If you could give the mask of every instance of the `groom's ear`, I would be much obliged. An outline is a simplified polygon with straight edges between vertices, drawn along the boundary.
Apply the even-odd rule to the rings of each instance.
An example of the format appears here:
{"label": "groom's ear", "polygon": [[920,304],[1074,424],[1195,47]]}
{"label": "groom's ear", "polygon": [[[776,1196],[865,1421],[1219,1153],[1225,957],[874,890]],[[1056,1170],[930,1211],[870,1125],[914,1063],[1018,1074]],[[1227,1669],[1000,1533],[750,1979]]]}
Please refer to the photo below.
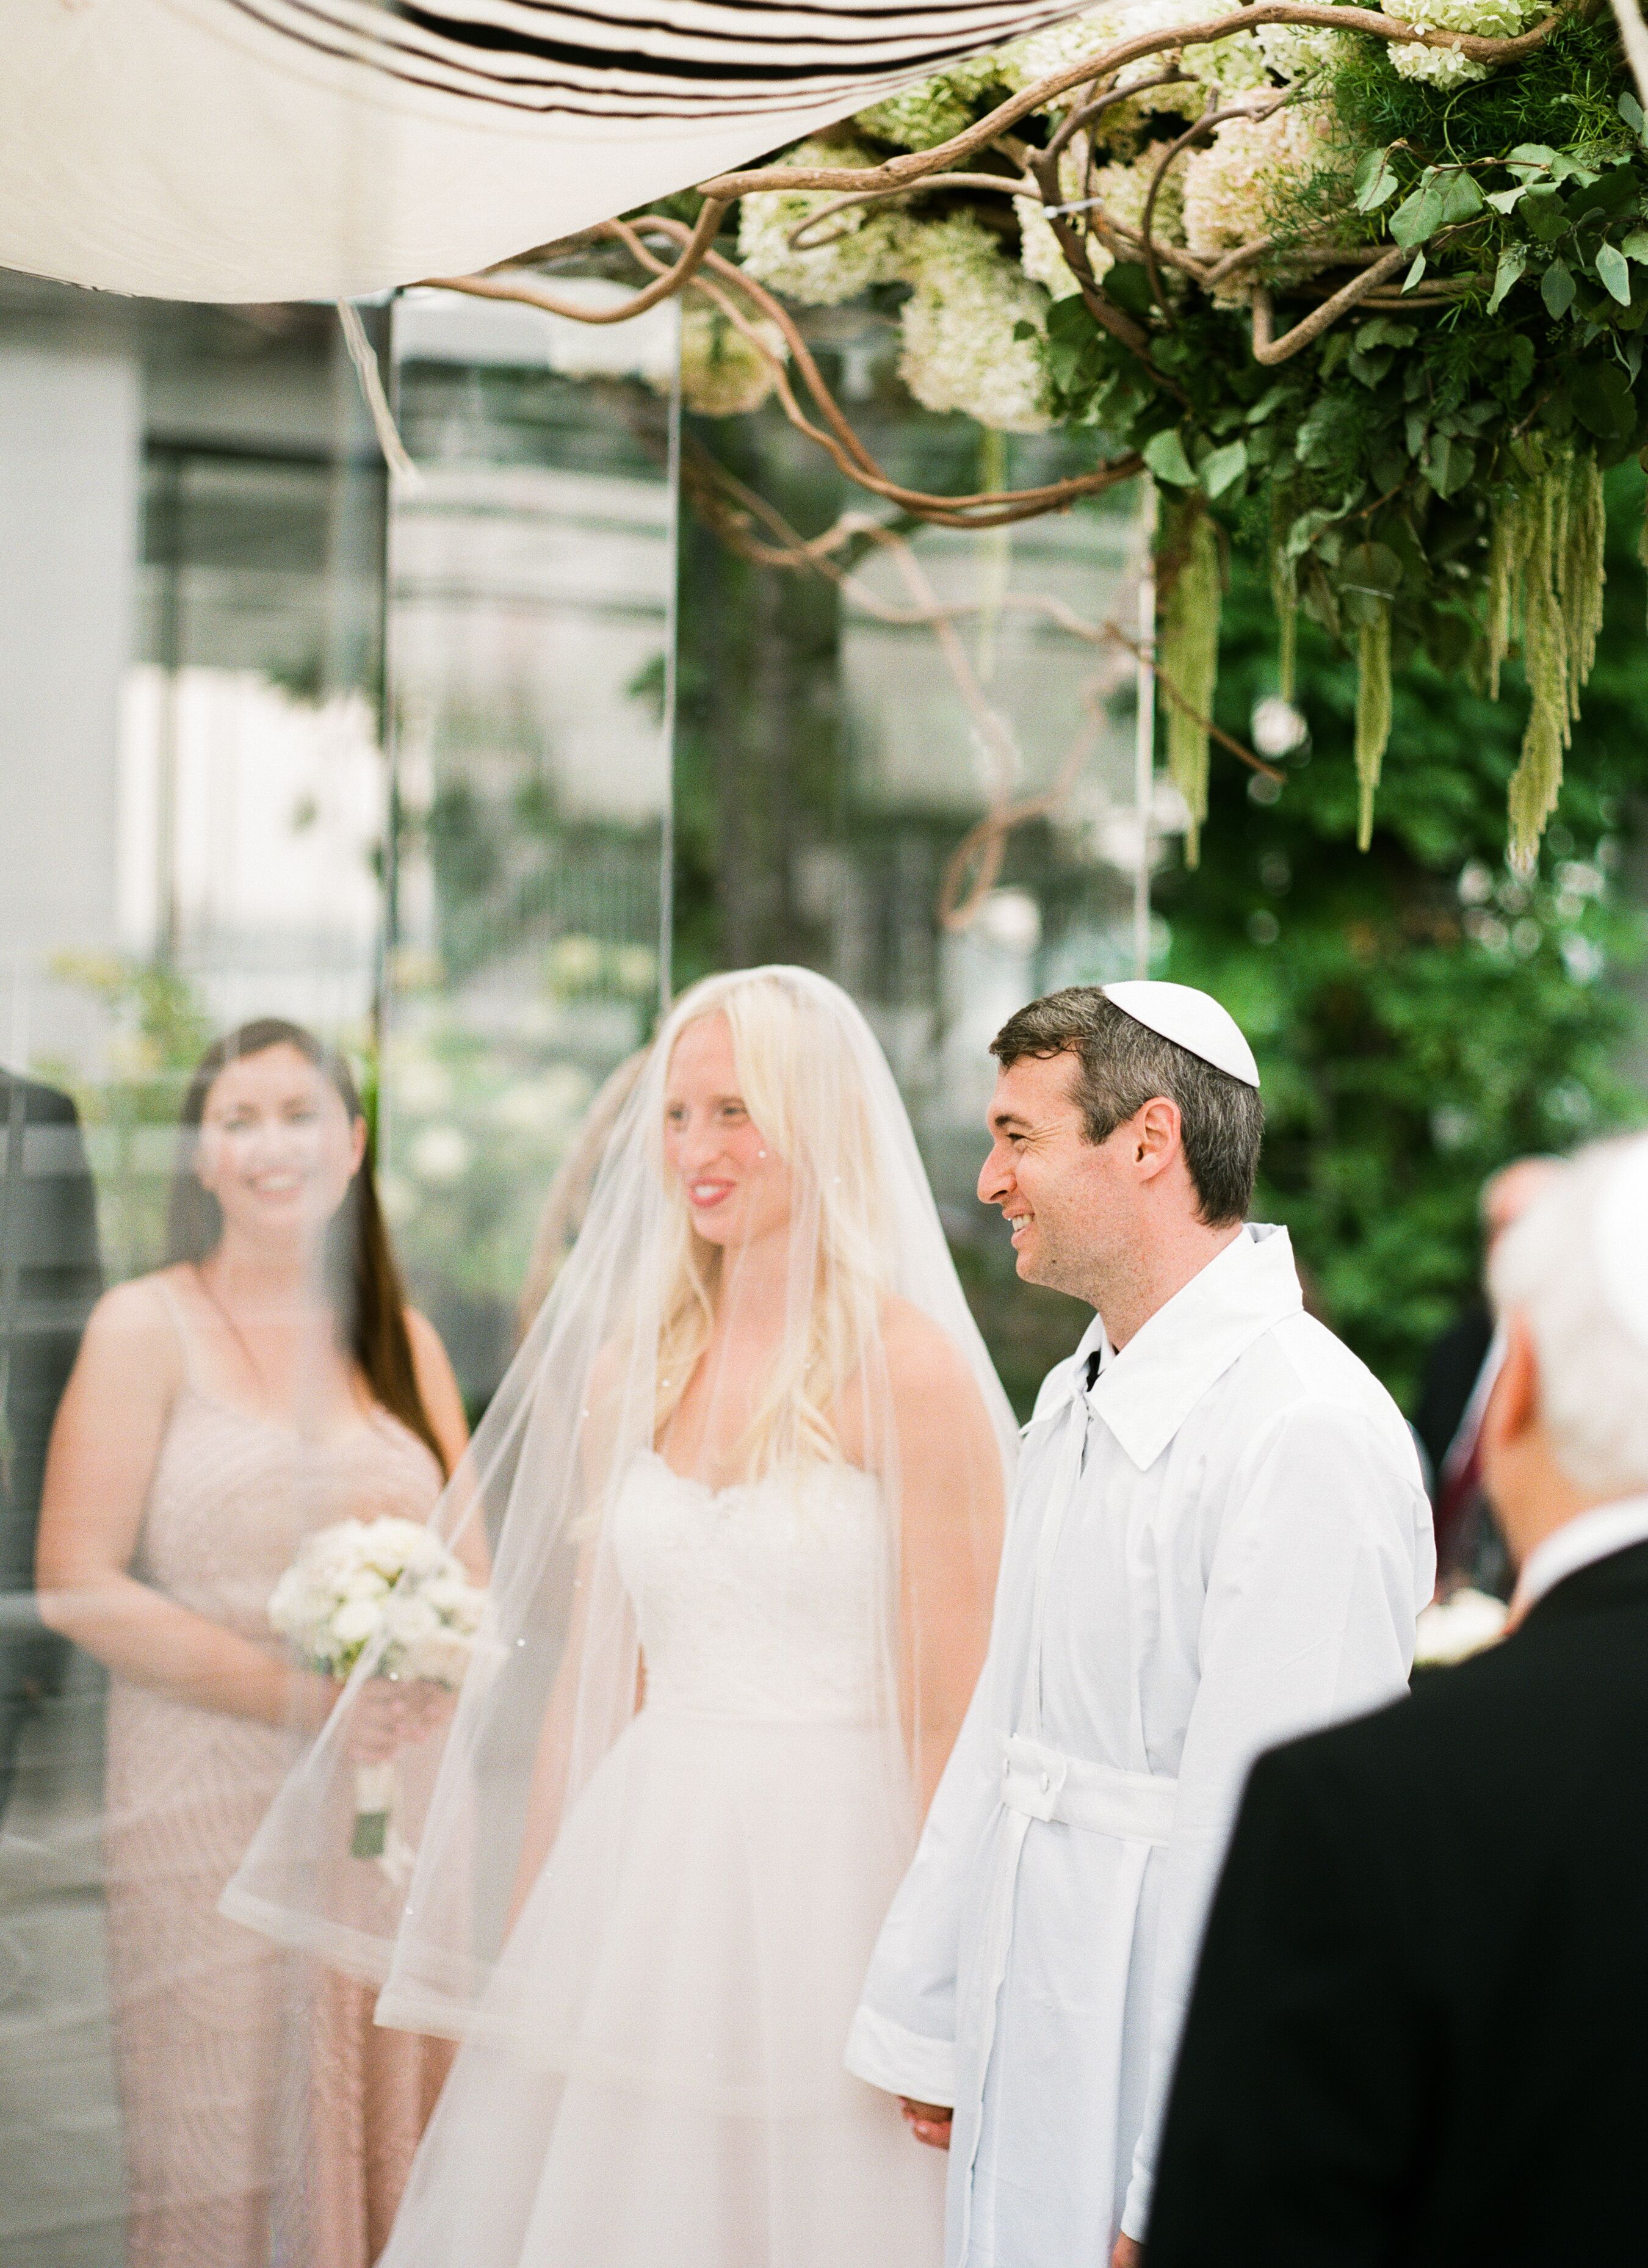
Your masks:
{"label": "groom's ear", "polygon": [[1181,1115],[1178,1105],[1167,1097],[1157,1097],[1145,1103],[1135,1116],[1129,1129],[1133,1160],[1143,1180],[1154,1179],[1181,1154],[1182,1147]]}

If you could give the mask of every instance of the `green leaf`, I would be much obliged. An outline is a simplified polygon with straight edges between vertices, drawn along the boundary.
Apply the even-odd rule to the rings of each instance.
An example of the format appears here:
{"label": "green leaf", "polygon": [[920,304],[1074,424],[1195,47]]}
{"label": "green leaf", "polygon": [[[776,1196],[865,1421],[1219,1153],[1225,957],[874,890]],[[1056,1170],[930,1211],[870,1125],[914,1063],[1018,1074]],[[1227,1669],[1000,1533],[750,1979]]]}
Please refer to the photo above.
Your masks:
{"label": "green leaf", "polygon": [[1478,215],[1484,210],[1485,199],[1473,175],[1462,171],[1457,171],[1444,179],[1442,188],[1443,207],[1442,221],[1444,225],[1459,225]]}
{"label": "green leaf", "polygon": [[1394,597],[1401,587],[1402,561],[1389,547],[1376,541],[1360,544],[1343,555],[1335,578],[1341,593],[1355,593],[1387,599]]}
{"label": "green leaf", "polygon": [[1471,478],[1475,466],[1475,450],[1473,443],[1438,432],[1431,437],[1424,468],[1428,481],[1438,495],[1446,499],[1459,492]]}
{"label": "green leaf", "polygon": [[1210,499],[1217,499],[1233,485],[1247,469],[1247,451],[1245,442],[1240,438],[1215,451],[1203,460],[1199,469],[1201,483],[1204,492]]}
{"label": "green leaf", "polygon": [[1565,232],[1570,225],[1560,191],[1551,184],[1531,187],[1519,209],[1519,217],[1541,242],[1551,243]]}
{"label": "green leaf", "polygon": [[1416,327],[1381,314],[1361,324],[1355,334],[1355,344],[1357,350],[1366,352],[1380,345],[1400,348],[1414,344],[1419,335]]}
{"label": "green leaf", "polygon": [[1547,311],[1553,319],[1560,319],[1573,304],[1578,291],[1574,278],[1566,263],[1560,259],[1551,262],[1545,270],[1541,284],[1541,296]]}
{"label": "green leaf", "polygon": [[1490,194],[1486,200],[1487,204],[1503,214],[1509,215],[1526,194],[1526,185],[1520,185],[1509,189]]}
{"label": "green leaf", "polygon": [[1546,170],[1555,165],[1560,152],[1549,145],[1535,144],[1521,144],[1514,147],[1508,154],[1505,163],[1512,169]]}
{"label": "green leaf", "polygon": [[1621,248],[1627,258],[1643,263],[1648,263],[1648,228],[1640,227],[1632,231],[1622,239]]}
{"label": "green leaf", "polygon": [[1596,267],[1599,276],[1614,298],[1624,307],[1630,305],[1631,289],[1628,263],[1622,251],[1612,244],[1603,243],[1596,253]]}
{"label": "green leaf", "polygon": [[1197,476],[1187,456],[1181,438],[1176,429],[1169,428],[1156,434],[1145,443],[1141,453],[1146,466],[1158,479],[1175,486],[1188,487],[1196,485]]}
{"label": "green leaf", "polygon": [[1126,312],[1143,318],[1154,311],[1155,302],[1147,271],[1142,263],[1118,262],[1107,270],[1102,281],[1102,289],[1106,296]]}
{"label": "green leaf", "polygon": [[1261,397],[1246,412],[1246,422],[1251,425],[1257,425],[1266,421],[1288,397],[1290,390],[1285,384],[1278,382],[1269,387]]}
{"label": "green leaf", "polygon": [[1506,246],[1501,253],[1496,270],[1493,287],[1486,311],[1490,314],[1497,311],[1510,291],[1521,277],[1527,262],[1527,248],[1521,244]]}
{"label": "green leaf", "polygon": [[1611,361],[1584,365],[1573,375],[1569,391],[1575,416],[1585,429],[1602,441],[1618,441],[1631,438],[1636,427],[1636,409],[1630,378],[1620,364]]}
{"label": "green leaf", "polygon": [[1575,180],[1585,185],[1594,183],[1600,177],[1599,171],[1566,152],[1558,152],[1551,158],[1550,170],[1554,180]]}
{"label": "green leaf", "polygon": [[1412,262],[1401,287],[1402,291],[1405,292],[1418,284],[1424,275],[1427,262],[1425,254],[1422,249]]}
{"label": "green leaf", "polygon": [[1637,99],[1627,89],[1618,95],[1616,105],[1619,114],[1627,125],[1644,144],[1648,145],[1648,121]]}
{"label": "green leaf", "polygon": [[1393,212],[1389,225],[1392,239],[1401,248],[1410,249],[1425,241],[1442,224],[1444,207],[1444,191],[1433,171],[1428,169],[1418,186]]}
{"label": "green leaf", "polygon": [[1367,151],[1357,164],[1354,175],[1355,205],[1357,211],[1366,213],[1375,210],[1397,192],[1399,182],[1387,150],[1379,149]]}

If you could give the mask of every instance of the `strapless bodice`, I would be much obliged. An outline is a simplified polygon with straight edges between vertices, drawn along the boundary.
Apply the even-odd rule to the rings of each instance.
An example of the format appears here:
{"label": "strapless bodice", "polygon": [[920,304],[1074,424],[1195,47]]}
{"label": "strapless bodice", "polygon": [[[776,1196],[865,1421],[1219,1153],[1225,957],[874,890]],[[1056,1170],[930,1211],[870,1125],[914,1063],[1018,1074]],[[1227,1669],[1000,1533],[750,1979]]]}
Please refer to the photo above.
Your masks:
{"label": "strapless bodice", "polygon": [[655,1454],[644,1453],[629,1469],[613,1512],[613,1543],[621,1574],[636,1609],[645,1668],[647,1707],[756,1719],[824,1722],[863,1721],[877,1712],[889,1555],[881,1491],[872,1475],[846,1464],[813,1464],[720,1490],[681,1476]]}

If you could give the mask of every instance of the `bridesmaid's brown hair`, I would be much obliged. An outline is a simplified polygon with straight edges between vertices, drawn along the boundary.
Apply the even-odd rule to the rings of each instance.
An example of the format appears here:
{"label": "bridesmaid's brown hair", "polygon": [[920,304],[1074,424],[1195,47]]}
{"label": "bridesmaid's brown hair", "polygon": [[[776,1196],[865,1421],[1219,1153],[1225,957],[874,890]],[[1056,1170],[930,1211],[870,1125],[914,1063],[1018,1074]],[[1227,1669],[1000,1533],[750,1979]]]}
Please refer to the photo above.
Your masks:
{"label": "bridesmaid's brown hair", "polygon": [[[376,1190],[373,1141],[370,1130],[364,1155],[337,1211],[327,1224],[323,1251],[325,1279],[342,1344],[354,1356],[376,1400],[430,1447],[445,1473],[446,1461],[422,1398],[406,1322],[404,1292]],[[198,1265],[215,1249],[224,1230],[221,1208],[194,1170],[195,1153],[210,1090],[229,1064],[283,1044],[296,1049],[328,1080],[352,1121],[364,1116],[358,1087],[344,1059],[304,1028],[278,1018],[261,1018],[243,1024],[212,1043],[195,1069],[179,1115],[182,1138],[171,1194],[168,1224],[169,1258],[173,1263]]]}

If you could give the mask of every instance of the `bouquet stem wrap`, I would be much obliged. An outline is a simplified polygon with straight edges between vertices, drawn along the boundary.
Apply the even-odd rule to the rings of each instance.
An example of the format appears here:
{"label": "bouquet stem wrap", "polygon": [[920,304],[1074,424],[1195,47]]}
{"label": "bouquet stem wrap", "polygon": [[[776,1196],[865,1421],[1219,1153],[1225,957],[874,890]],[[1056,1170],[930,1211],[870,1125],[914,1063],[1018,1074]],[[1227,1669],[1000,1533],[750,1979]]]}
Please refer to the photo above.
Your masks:
{"label": "bouquet stem wrap", "polygon": [[394,1802],[395,1776],[394,1762],[357,1765],[355,1773],[355,1814],[350,1848],[352,1857],[361,1859],[381,1859],[386,1852]]}

